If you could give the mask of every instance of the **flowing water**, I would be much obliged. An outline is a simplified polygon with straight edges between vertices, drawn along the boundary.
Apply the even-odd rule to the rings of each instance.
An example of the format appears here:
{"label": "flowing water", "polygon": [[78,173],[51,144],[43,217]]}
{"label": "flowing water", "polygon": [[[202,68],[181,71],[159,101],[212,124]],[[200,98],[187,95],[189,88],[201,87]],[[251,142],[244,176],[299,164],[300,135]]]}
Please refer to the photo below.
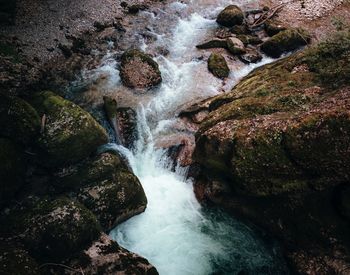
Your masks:
{"label": "flowing water", "polygon": [[[176,122],[176,115],[182,105],[218,94],[220,90],[228,90],[240,78],[256,67],[272,61],[266,57],[258,64],[248,66],[238,62],[233,68],[228,81],[224,82],[210,75],[207,70],[206,58],[210,51],[197,51],[195,45],[211,35],[217,27],[215,17],[220,9],[233,2],[225,1],[197,1],[172,2],[159,9],[140,13],[132,23],[136,32],[139,22],[148,23],[147,34],[141,32],[127,42],[146,51],[155,53],[163,76],[163,81],[159,89],[144,95],[135,95],[121,85],[115,60],[108,54],[101,66],[89,74],[98,75],[102,73],[107,75],[103,88],[99,87],[99,92],[116,96],[121,93],[119,102],[126,105],[133,105],[137,109],[139,137],[132,151],[115,144],[108,145],[126,156],[134,173],[138,176],[148,199],[148,205],[145,212],[128,220],[111,231],[110,235],[122,246],[147,258],[157,269],[162,274],[286,274],[286,270],[276,246],[267,243],[251,228],[229,217],[220,211],[205,209],[195,199],[191,180],[186,179],[187,168],[178,167],[172,172],[170,163],[164,151],[156,148],[155,143],[158,138],[172,133],[172,127]],[[254,1],[235,1],[239,4],[254,4]],[[159,49],[168,49],[167,55],[161,55]],[[125,103],[126,94],[135,99]]]}

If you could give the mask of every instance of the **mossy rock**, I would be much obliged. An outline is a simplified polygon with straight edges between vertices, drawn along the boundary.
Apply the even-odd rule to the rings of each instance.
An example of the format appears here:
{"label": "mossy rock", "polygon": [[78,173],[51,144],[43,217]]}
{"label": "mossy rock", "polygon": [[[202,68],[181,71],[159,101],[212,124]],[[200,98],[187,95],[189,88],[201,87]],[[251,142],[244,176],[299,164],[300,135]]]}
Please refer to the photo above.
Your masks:
{"label": "mossy rock", "polygon": [[345,85],[349,85],[350,81],[350,30],[347,31],[339,32],[322,42],[316,47],[312,47],[306,51],[303,57],[299,62],[300,64],[304,63],[308,65],[309,69],[317,74],[320,82],[324,85],[333,88],[337,88]]}
{"label": "mossy rock", "polygon": [[242,54],[246,52],[243,42],[237,38],[233,37],[231,37],[226,39],[227,46],[227,50],[232,54],[234,55],[238,55]]}
{"label": "mossy rock", "polygon": [[15,96],[11,97],[0,94],[0,123],[1,131],[0,135],[4,137],[10,138],[10,139],[26,145],[33,142],[38,135],[40,131],[40,119],[35,109],[28,103],[20,98]]}
{"label": "mossy rock", "polygon": [[217,23],[226,27],[232,27],[235,25],[240,25],[243,23],[244,15],[242,11],[238,6],[234,5],[230,5],[220,12],[216,19]]}
{"label": "mossy rock", "polygon": [[113,174],[119,169],[125,169],[126,167],[124,163],[120,157],[115,154],[109,153],[103,153],[93,158],[85,160],[77,165],[66,167],[61,169],[55,173],[54,184],[57,189],[61,191],[72,191],[77,190],[82,187],[107,180],[111,180],[113,178]]}
{"label": "mossy rock", "polygon": [[242,41],[245,46],[249,45],[247,44],[253,45],[257,45],[262,43],[263,42],[259,37],[251,35],[237,35],[237,38]]}
{"label": "mossy rock", "polygon": [[39,269],[39,267],[37,263],[21,245],[14,243],[10,241],[0,240],[0,275],[20,274],[37,275],[42,274]]}
{"label": "mossy rock", "polygon": [[152,59],[151,56],[140,51],[135,49],[125,51],[121,57],[121,63],[120,76],[124,85],[131,88],[150,88],[160,84],[162,80],[161,73],[158,66],[157,62]]}
{"label": "mossy rock", "polygon": [[88,208],[96,215],[104,230],[108,231],[114,227],[119,223],[131,217],[144,211],[147,204],[147,200],[143,189],[137,177],[127,170],[122,168],[119,168],[112,173],[113,178],[108,180],[103,180],[97,181],[89,186],[80,189],[78,196],[78,200]]}
{"label": "mossy rock", "polygon": [[111,122],[116,118],[117,104],[116,100],[113,98],[106,96],[103,97],[104,104],[104,108],[106,115],[110,122]]}
{"label": "mossy rock", "polygon": [[208,68],[211,73],[215,76],[222,79],[228,77],[230,70],[228,66],[224,57],[220,54],[212,53],[209,58],[208,61]]}
{"label": "mossy rock", "polygon": [[265,22],[264,27],[266,32],[269,36],[273,36],[277,34],[282,31],[286,30],[287,29],[282,23],[275,20],[270,19]]}
{"label": "mossy rock", "polygon": [[100,226],[92,213],[82,205],[66,198],[62,198],[53,200],[49,199],[44,199],[32,198],[12,208],[0,218],[3,223],[6,219],[6,223],[2,230],[2,234],[8,235],[9,234],[20,236],[26,248],[36,259],[45,262],[49,260],[59,261],[68,258],[76,252],[82,250],[92,243],[100,234]]}
{"label": "mossy rock", "polygon": [[297,123],[291,125],[286,132],[285,137],[286,141],[286,145],[291,156],[296,163],[311,177],[323,178],[316,181],[312,185],[317,189],[322,189],[337,182],[346,182],[350,180],[350,156],[348,153],[350,150],[350,113],[342,106],[335,108],[326,107],[329,109],[321,112],[317,112],[307,115]]}
{"label": "mossy rock", "polygon": [[202,43],[198,45],[196,45],[196,48],[201,49],[219,48],[227,48],[227,41],[224,39],[213,39]]}
{"label": "mossy rock", "polygon": [[99,146],[108,142],[108,137],[106,131],[95,120],[91,115],[75,104],[49,91],[44,91],[34,95],[32,99],[32,104],[37,110],[40,115],[46,115],[46,121],[44,130],[37,143],[39,150],[40,159],[42,164],[48,167],[55,167],[75,163],[85,158],[96,151]]}
{"label": "mossy rock", "polygon": [[0,171],[0,205],[5,203],[12,199],[24,183],[26,168],[26,163],[24,155],[21,146],[14,143],[8,139],[0,138],[0,164],[1,162]]}
{"label": "mossy rock", "polygon": [[307,45],[310,41],[310,36],[304,30],[300,29],[289,29],[280,32],[272,37],[266,41],[261,45],[261,50],[266,54],[271,57],[276,58],[280,57],[283,53],[295,50],[303,46]]}

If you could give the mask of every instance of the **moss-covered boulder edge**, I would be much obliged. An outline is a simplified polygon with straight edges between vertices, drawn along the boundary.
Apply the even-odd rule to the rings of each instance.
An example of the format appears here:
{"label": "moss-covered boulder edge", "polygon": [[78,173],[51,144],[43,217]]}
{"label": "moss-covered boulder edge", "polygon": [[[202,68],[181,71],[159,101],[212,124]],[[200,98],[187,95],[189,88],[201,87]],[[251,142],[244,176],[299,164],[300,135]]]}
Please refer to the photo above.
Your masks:
{"label": "moss-covered boulder edge", "polygon": [[[91,115],[75,104],[50,91],[42,91],[24,99],[16,96],[0,95],[0,124],[2,131],[0,135],[0,159],[2,164],[0,168],[0,218],[2,226],[0,230],[0,269],[7,274],[63,274],[78,270],[87,274],[93,274],[104,269],[104,274],[136,271],[142,274],[157,274],[156,270],[147,260],[123,249],[105,234],[117,224],[145,210],[147,201],[144,191],[138,179],[130,170],[123,159],[115,152],[97,153],[98,149],[109,141],[106,132]],[[59,265],[49,265],[50,261]],[[105,249],[96,249],[103,246]]]}
{"label": "moss-covered boulder edge", "polygon": [[224,207],[234,214],[250,220],[264,228],[282,241],[292,268],[299,273],[315,273],[327,274],[339,272],[350,263],[350,223],[349,214],[350,158],[350,37],[349,31],[344,31],[313,47],[255,70],[234,87],[232,92],[209,99],[203,104],[208,112],[208,116],[204,119],[196,136],[196,148],[194,154],[195,165],[202,168],[196,179],[195,192],[200,199],[213,202]]}

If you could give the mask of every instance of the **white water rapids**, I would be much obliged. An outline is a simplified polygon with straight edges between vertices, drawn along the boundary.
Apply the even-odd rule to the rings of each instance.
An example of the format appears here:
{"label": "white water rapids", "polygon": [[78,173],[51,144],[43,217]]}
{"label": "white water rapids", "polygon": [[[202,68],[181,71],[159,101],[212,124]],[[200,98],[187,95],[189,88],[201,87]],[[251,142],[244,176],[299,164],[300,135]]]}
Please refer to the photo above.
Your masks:
{"label": "white water rapids", "polygon": [[[186,179],[187,168],[178,168],[172,173],[165,151],[155,149],[155,139],[161,135],[166,135],[175,119],[176,112],[181,105],[218,94],[219,89],[228,89],[240,78],[256,67],[272,61],[266,57],[258,64],[247,66],[242,64],[240,70],[232,70],[229,80],[225,83],[208,73],[206,60],[197,57],[202,54],[194,47],[217,27],[215,17],[219,10],[230,3],[226,1],[201,1],[173,2],[157,13],[143,12],[138,16],[149,17],[155,25],[159,16],[171,16],[176,22],[166,34],[157,33],[157,28],[149,27],[156,38],[152,45],[142,41],[141,48],[146,51],[153,46],[166,46],[169,51],[168,55],[155,57],[161,68],[163,79],[160,88],[138,106],[138,130],[139,136],[133,151],[117,145],[109,145],[126,156],[134,173],[138,176],[147,196],[148,204],[145,212],[128,220],[110,232],[111,237],[124,247],[145,257],[156,267],[160,274],[180,274],[272,274],[283,273],[284,269],[273,249],[260,239],[256,233],[248,227],[215,210],[203,209],[195,198],[191,181]],[[117,75],[114,62],[107,62],[99,69],[104,72],[111,70],[111,75]],[[108,84],[117,87],[121,86],[119,78],[113,78]]]}

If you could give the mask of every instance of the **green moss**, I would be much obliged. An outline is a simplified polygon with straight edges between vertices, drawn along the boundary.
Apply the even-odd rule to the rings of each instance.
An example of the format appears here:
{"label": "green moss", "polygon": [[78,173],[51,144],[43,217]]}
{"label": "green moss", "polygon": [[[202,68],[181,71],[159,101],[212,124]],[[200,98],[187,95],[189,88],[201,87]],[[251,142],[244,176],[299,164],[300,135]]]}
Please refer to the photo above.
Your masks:
{"label": "green moss", "polygon": [[337,182],[344,182],[348,180],[348,171],[350,171],[350,157],[347,151],[350,147],[350,118],[345,109],[339,108],[335,111],[328,108],[322,112],[317,112],[304,117],[300,122],[290,127],[286,133],[286,145],[294,161],[310,175],[319,178],[323,178],[323,180],[316,180],[312,183],[316,189],[322,189],[328,185]]}
{"label": "green moss", "polygon": [[34,139],[38,136],[40,129],[40,119],[37,113],[33,107],[25,101],[18,97],[11,97],[0,94],[0,123],[1,131],[0,135],[11,139],[19,143],[28,144],[33,143]]}
{"label": "green moss", "polygon": [[295,50],[300,47],[308,44],[310,40],[310,36],[302,29],[289,29],[280,32],[272,37],[261,45],[261,50],[268,55],[272,57],[277,58],[281,56],[285,52],[291,51]]}
{"label": "green moss", "polygon": [[106,113],[107,117],[110,121],[114,121],[112,120],[115,119],[117,110],[117,104],[116,100],[110,97],[106,96],[103,97],[104,105],[104,109]]}
{"label": "green moss", "polygon": [[217,54],[213,53],[214,54],[211,54],[208,60],[208,68],[211,73],[215,76],[219,78],[224,78],[228,77],[230,71],[225,59],[221,54]]}
{"label": "green moss", "polygon": [[333,89],[345,85],[349,85],[350,81],[350,31],[348,30],[343,32],[339,32],[329,39],[321,43],[316,47],[311,48],[305,52],[304,58],[300,60],[300,63],[305,63],[309,66],[310,70],[316,73],[321,83],[326,86],[331,86]]}
{"label": "green moss", "polygon": [[[232,159],[232,165],[233,173],[236,178],[235,183],[235,188],[238,188],[246,194],[257,196],[275,195],[282,193],[298,191],[308,189],[307,181],[302,177],[302,171],[295,167],[284,149],[283,142],[283,131],[271,128],[269,132],[262,129],[252,130],[244,126],[240,129],[237,129],[234,139],[235,141],[235,153]],[[248,140],[246,138],[247,131],[252,131]]]}
{"label": "green moss", "polygon": [[95,121],[91,115],[73,103],[49,91],[36,93],[32,99],[32,105],[36,108],[40,115],[46,115],[46,121],[44,130],[37,143],[42,163],[46,166],[52,167],[71,164],[85,158],[96,151],[97,147],[106,143],[108,139],[106,131]]}
{"label": "green moss", "polygon": [[243,42],[245,46],[249,44],[253,45],[257,45],[262,43],[262,41],[259,37],[250,35],[237,35],[237,38]]}

